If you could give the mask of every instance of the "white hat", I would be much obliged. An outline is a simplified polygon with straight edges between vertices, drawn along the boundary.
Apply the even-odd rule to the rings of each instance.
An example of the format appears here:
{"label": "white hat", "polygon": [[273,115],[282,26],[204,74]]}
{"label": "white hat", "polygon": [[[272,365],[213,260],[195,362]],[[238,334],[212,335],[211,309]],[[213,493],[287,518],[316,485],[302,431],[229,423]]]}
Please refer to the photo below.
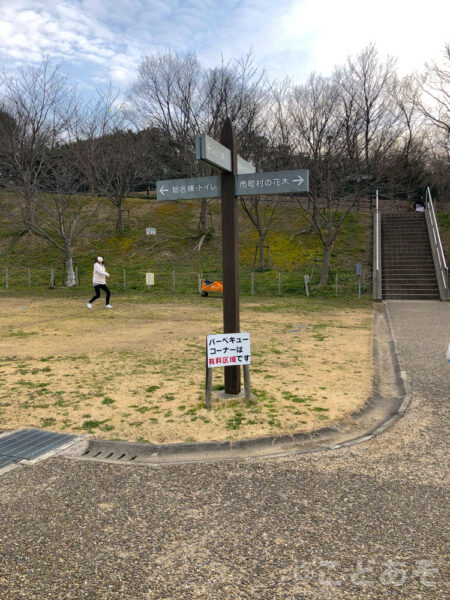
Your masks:
{"label": "white hat", "polygon": [[99,256],[97,258],[97,262],[103,262],[103,258]]}

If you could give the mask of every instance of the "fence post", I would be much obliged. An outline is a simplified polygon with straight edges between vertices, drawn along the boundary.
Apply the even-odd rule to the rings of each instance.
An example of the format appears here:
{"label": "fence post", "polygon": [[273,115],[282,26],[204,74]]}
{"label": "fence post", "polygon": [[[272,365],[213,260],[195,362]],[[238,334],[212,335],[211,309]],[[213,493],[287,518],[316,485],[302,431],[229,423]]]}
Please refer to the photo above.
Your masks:
{"label": "fence post", "polygon": [[54,268],[51,268],[50,281],[50,288],[54,288],[55,287],[55,283]]}
{"label": "fence post", "polygon": [[251,296],[254,296],[254,272],[251,272]]}
{"label": "fence post", "polygon": [[76,285],[79,285],[78,268],[78,266],[76,266],[75,271],[75,279]]}
{"label": "fence post", "polygon": [[249,404],[251,400],[251,391],[250,376],[249,365],[247,364],[243,365],[244,381],[245,400],[246,404]]}
{"label": "fence post", "polygon": [[175,270],[173,270],[172,277],[172,289],[173,293],[175,293],[176,287],[176,277]]}
{"label": "fence post", "polygon": [[278,272],[278,295],[281,296],[281,272]]}
{"label": "fence post", "polygon": [[30,289],[31,285],[31,270],[28,266],[27,271],[28,286]]}
{"label": "fence post", "polygon": [[8,268],[6,268],[5,271],[5,286],[7,290],[9,286],[9,275]]}
{"label": "fence post", "polygon": [[123,272],[123,288],[125,291],[127,287],[126,280],[126,270],[124,267]]}
{"label": "fence post", "polygon": [[309,289],[308,285],[309,279],[309,275],[307,274],[304,275],[304,280],[306,296],[309,297]]}
{"label": "fence post", "polygon": [[202,291],[201,288],[201,276],[202,275],[198,274],[198,291],[200,295]]}
{"label": "fence post", "polygon": [[338,293],[338,275],[336,272],[335,281],[335,294],[337,297]]}

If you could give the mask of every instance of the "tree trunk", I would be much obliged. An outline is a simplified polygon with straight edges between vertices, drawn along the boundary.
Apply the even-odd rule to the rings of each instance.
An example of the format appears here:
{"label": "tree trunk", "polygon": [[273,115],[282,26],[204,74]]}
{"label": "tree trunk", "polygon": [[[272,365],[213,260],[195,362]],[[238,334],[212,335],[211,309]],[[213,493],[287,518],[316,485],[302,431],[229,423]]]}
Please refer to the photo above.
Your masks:
{"label": "tree trunk", "polygon": [[122,233],[124,229],[123,222],[122,204],[116,204],[118,212],[117,217],[117,224],[116,228],[118,232]]}
{"label": "tree trunk", "polygon": [[76,286],[76,280],[75,273],[73,267],[73,262],[70,245],[66,245],[65,252],[65,259],[67,270],[67,275],[66,286],[71,287]]}
{"label": "tree trunk", "polygon": [[329,273],[330,257],[332,247],[332,243],[324,246],[323,262],[320,280],[319,285],[322,286],[327,285]]}
{"label": "tree trunk", "polygon": [[33,195],[29,188],[25,186],[24,193],[24,207],[23,218],[29,232],[31,232],[31,226],[34,220],[33,209]]}
{"label": "tree trunk", "polygon": [[208,230],[207,225],[207,199],[205,198],[200,200],[201,201],[200,223],[199,224],[201,233],[205,235],[206,234]]}
{"label": "tree trunk", "polygon": [[264,269],[264,236],[260,231],[259,234],[259,266],[258,270],[261,271]]}

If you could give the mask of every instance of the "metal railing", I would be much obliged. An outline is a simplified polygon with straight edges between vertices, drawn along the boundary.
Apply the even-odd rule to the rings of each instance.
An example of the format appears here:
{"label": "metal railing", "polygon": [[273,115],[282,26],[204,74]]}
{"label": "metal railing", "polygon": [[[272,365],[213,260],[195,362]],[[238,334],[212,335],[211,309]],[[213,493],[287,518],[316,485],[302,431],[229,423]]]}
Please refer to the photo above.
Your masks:
{"label": "metal railing", "polygon": [[440,235],[433,202],[429,187],[427,187],[425,213],[435,268],[438,280],[439,290],[441,300],[449,300],[448,267],[446,263],[445,256]]}
{"label": "metal railing", "polygon": [[381,218],[379,204],[378,190],[376,190],[376,201],[373,225],[373,300],[382,300],[382,277],[381,254]]}

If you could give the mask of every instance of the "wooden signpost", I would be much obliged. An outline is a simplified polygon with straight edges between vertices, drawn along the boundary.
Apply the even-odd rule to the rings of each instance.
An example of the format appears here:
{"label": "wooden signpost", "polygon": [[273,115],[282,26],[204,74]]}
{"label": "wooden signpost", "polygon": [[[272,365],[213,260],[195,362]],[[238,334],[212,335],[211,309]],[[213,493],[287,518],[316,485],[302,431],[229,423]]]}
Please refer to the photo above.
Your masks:
{"label": "wooden signpost", "polygon": [[[182,200],[208,198],[221,198],[222,226],[223,306],[223,326],[224,334],[240,333],[239,292],[239,271],[238,208],[237,197],[245,195],[274,195],[309,191],[309,174],[307,170],[297,170],[257,173],[254,166],[237,155],[236,139],[231,120],[227,118],[224,123],[221,134],[221,144],[204,134],[195,138],[196,158],[221,169],[221,176],[206,177],[157,181],[157,200]],[[235,395],[241,392],[240,365],[225,366],[225,393]]]}

